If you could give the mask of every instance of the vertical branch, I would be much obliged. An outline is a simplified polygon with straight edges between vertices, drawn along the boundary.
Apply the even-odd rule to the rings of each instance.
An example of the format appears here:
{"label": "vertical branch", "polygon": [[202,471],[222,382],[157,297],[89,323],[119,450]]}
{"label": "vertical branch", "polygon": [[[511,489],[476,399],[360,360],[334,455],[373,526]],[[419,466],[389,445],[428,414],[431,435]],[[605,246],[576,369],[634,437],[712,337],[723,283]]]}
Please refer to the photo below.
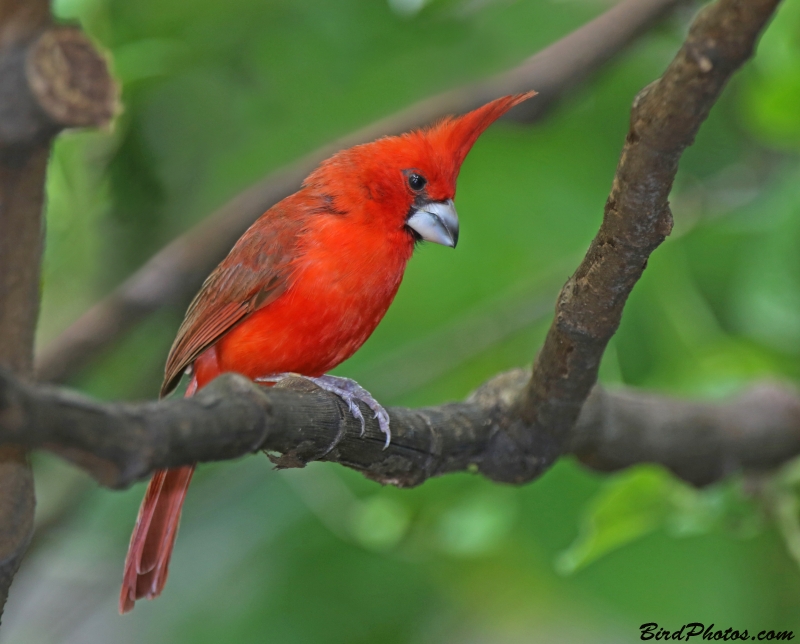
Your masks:
{"label": "vertical branch", "polygon": [[[48,0],[0,0],[0,364],[24,378],[32,377],[34,337],[39,308],[40,270],[44,236],[42,214],[47,163],[52,139],[64,127],[107,124],[115,111],[116,89],[106,69],[105,61],[78,30],[51,25]],[[35,500],[32,474],[24,450],[8,446],[0,449],[0,616],[8,595],[8,590],[32,535]]]}
{"label": "vertical branch", "polygon": [[683,150],[693,143],[695,136],[732,74],[751,56],[759,35],[776,8],[780,0],[718,0],[703,9],[692,24],[688,37],[663,76],[642,90],[633,102],[629,131],[605,209],[602,225],[580,266],[560,292],[554,318],[544,344],[535,361],[531,381],[518,403],[521,421],[500,429],[493,437],[492,456],[482,464],[482,471],[494,479],[515,482],[533,479],[551,465],[564,450],[569,435],[594,384],[605,348],[619,325],[626,300],[645,268],[649,257],[671,231],[672,219],[668,198]]}
{"label": "vertical branch", "polygon": [[[32,373],[33,339],[39,304],[38,295],[43,236],[41,215],[48,145],[44,139],[27,146],[14,145],[13,140],[0,148],[0,330],[0,363],[27,378]],[[32,471],[23,450],[12,446],[0,448],[0,616],[7,599],[9,588],[32,535],[35,501]],[[23,59],[25,43],[47,20],[47,2],[26,2],[22,1],[2,3],[0,14],[0,122],[7,122],[16,130],[26,129],[13,114],[6,115],[8,107],[15,107],[11,94],[17,94],[24,83]]]}
{"label": "vertical branch", "polygon": [[[38,296],[42,247],[42,203],[48,148],[47,142],[41,142],[29,149],[16,151],[0,150],[0,330],[0,363],[24,377],[29,377],[32,371],[33,337],[39,307]],[[0,452],[0,612],[6,600],[8,589],[32,534],[35,501],[32,474],[24,453],[17,448],[5,447]]]}

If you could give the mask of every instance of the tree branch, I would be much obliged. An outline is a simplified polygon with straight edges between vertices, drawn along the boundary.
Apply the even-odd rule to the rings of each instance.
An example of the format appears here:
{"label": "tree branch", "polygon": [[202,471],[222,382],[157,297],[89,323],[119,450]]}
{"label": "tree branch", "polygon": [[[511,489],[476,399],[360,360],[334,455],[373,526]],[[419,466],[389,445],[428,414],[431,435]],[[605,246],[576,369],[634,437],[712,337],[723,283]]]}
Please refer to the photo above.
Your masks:
{"label": "tree branch", "polygon": [[568,442],[568,452],[576,455],[586,465],[599,471],[614,471],[639,463],[659,463],[684,480],[695,485],[708,485],[738,471],[770,471],[800,454],[800,397],[795,389],[778,383],[762,382],[723,402],[686,401],[627,389],[608,391],[596,386],[586,401]]}
{"label": "tree branch", "polygon": [[[556,313],[542,349],[535,362],[532,379],[518,403],[518,418],[491,438],[496,444],[489,452],[499,457],[498,462],[484,461],[482,468],[491,477],[519,483],[536,477],[562,454],[571,430],[595,381],[606,345],[618,328],[625,302],[645,268],[650,255],[673,229],[668,199],[682,153],[690,144],[731,75],[751,56],[756,40],[780,0],[720,0],[704,8],[693,22],[688,37],[662,77],[641,91],[633,103],[630,127],[606,206],[602,225],[580,266],[562,289],[557,302]],[[509,470],[507,461],[512,455],[524,462]]]}
{"label": "tree branch", "polygon": [[[505,455],[492,453],[495,432],[514,418],[517,399],[527,385],[529,373],[520,369],[498,375],[463,402],[420,409],[389,408],[393,436],[390,446],[383,450],[384,436],[365,407],[366,433],[360,436],[360,425],[340,398],[302,379],[287,380],[272,388],[261,387],[241,376],[230,374],[220,377],[192,398],[133,404],[97,402],[63,388],[28,385],[0,371],[0,443],[48,449],[79,465],[105,486],[121,489],[166,467],[236,458],[261,450],[282,454],[272,460],[280,467],[301,467],[313,460],[338,462],[382,483],[403,487],[417,486],[432,476],[458,471],[490,472],[482,465],[488,459],[496,463]],[[685,480],[698,486],[716,481],[737,470],[769,470],[800,453],[800,396],[780,385],[762,384],[727,401],[718,403],[683,401],[629,390],[609,391],[596,387],[568,440],[568,450],[590,467],[607,472],[643,462],[663,464]],[[514,456],[506,459],[502,481],[524,476],[524,463]]]}
{"label": "tree branch", "polygon": [[273,173],[236,196],[195,227],[163,248],[116,289],[81,316],[37,356],[36,374],[40,380],[63,383],[149,314],[165,305],[188,301],[214,266],[222,259],[245,229],[269,207],[297,189],[305,176],[323,160],[339,150],[389,134],[396,134],[429,123],[446,114],[466,112],[500,95],[520,92],[535,87],[540,93],[529,107],[515,109],[509,116],[530,122],[540,117],[551,104],[569,88],[577,84],[606,62],[682,0],[624,0],[609,11],[510,70],[484,81],[436,95],[320,148],[294,163]]}
{"label": "tree branch", "polygon": [[[83,35],[75,29],[51,26],[48,2],[42,0],[0,1],[0,330],[0,364],[27,378],[33,371],[33,341],[39,307],[40,265],[43,244],[42,215],[45,176],[50,142],[57,132],[66,127],[107,124],[113,114],[116,104],[116,91],[102,59]],[[7,598],[8,590],[31,537],[35,501],[32,476],[25,452],[7,444],[0,449],[0,615]]]}

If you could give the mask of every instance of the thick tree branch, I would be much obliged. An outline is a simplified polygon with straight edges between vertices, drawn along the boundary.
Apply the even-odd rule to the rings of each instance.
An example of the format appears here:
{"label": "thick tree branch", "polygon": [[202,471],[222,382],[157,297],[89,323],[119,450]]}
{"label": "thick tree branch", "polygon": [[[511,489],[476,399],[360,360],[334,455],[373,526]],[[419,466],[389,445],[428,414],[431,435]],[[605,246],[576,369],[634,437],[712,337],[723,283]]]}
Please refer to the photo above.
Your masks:
{"label": "thick tree branch", "polygon": [[768,471],[774,469],[800,453],[800,398],[797,391],[786,385],[764,382],[752,386],[736,396],[723,402],[686,401],[624,389],[610,392],[596,386],[585,403],[568,442],[568,452],[576,455],[585,465],[601,471],[613,471],[639,463],[660,463],[691,484],[704,485],[718,481],[733,473],[744,470]]}
{"label": "thick tree branch", "polygon": [[[40,265],[43,244],[42,215],[45,176],[50,140],[64,127],[107,124],[113,114],[116,103],[116,92],[103,60],[78,30],[50,25],[49,3],[42,0],[0,1],[0,330],[0,364],[27,378],[33,371],[33,341],[39,307]],[[31,536],[35,501],[32,477],[25,453],[17,445],[0,447],[0,615],[6,600],[8,590]]]}
{"label": "thick tree branch", "polygon": [[150,313],[166,305],[187,301],[248,226],[269,207],[298,188],[303,178],[320,162],[338,150],[388,134],[394,134],[427,124],[446,114],[466,112],[499,95],[537,89],[540,93],[530,106],[513,111],[510,117],[530,121],[539,117],[554,100],[606,62],[682,0],[624,0],[609,11],[510,70],[482,82],[436,95],[320,148],[289,166],[274,173],[243,191],[195,227],[163,248],[114,291],[87,311],[41,352],[37,359],[36,373],[39,379],[52,382],[64,382]]}
{"label": "thick tree branch", "polygon": [[[82,467],[103,485],[121,489],[159,469],[192,463],[232,459],[261,450],[282,455],[272,459],[279,467],[298,467],[314,460],[338,462],[382,483],[406,487],[420,484],[432,476],[464,470],[486,471],[482,463],[488,458],[497,463],[504,455],[491,454],[493,433],[513,419],[519,395],[527,385],[529,373],[520,369],[496,376],[464,402],[420,409],[389,408],[393,437],[387,450],[377,424],[364,407],[368,431],[360,437],[360,425],[339,398],[303,380],[286,381],[273,388],[263,388],[233,373],[219,378],[192,398],[146,403],[100,403],[58,387],[34,387],[0,371],[0,443],[52,450]],[[596,387],[569,437],[568,450],[590,467],[607,472],[642,462],[661,463],[691,484],[708,484],[739,470],[769,470],[800,453],[800,396],[781,385],[763,384],[725,402],[692,402],[626,390],[610,391]],[[519,478],[521,461],[513,456],[506,461],[502,480]]]}
{"label": "thick tree branch", "polygon": [[[625,302],[645,268],[650,255],[673,229],[668,199],[682,153],[690,144],[731,75],[751,56],[757,38],[780,0],[719,0],[703,9],[693,23],[686,41],[662,77],[641,91],[634,101],[630,128],[605,209],[603,222],[584,259],[559,295],[554,320],[534,365],[532,379],[518,403],[518,419],[492,437],[496,445],[488,451],[499,458],[496,464],[487,459],[481,466],[490,477],[515,482],[533,479],[556,460],[563,450],[584,402],[596,381],[599,365],[607,344],[619,326]],[[507,461],[514,455],[523,462],[509,470]]]}

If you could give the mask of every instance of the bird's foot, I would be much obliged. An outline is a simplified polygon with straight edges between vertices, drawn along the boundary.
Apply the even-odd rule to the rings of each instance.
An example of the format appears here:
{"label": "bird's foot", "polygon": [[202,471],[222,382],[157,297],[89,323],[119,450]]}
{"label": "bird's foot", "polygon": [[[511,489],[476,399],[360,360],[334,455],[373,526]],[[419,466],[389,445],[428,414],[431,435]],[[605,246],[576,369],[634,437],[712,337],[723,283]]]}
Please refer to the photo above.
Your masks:
{"label": "bird's foot", "polygon": [[361,401],[374,412],[374,416],[378,421],[380,429],[386,436],[384,449],[389,445],[391,438],[389,414],[372,396],[369,392],[352,379],[328,375],[317,377],[311,377],[293,373],[286,373],[256,378],[256,382],[278,382],[290,377],[299,377],[311,381],[319,387],[340,397],[348,406],[351,413],[361,424],[361,437],[365,431],[365,421],[362,413],[356,401]]}

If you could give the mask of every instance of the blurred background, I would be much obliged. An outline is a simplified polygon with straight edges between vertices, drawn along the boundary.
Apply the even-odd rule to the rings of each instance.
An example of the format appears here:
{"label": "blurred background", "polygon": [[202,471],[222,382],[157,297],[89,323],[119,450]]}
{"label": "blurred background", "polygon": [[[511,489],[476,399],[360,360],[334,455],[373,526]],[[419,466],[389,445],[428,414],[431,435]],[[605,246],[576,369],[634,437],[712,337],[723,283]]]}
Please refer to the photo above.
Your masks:
{"label": "blurred background", "polygon": [[[588,471],[567,457],[530,486],[504,487],[471,475],[450,475],[409,491],[382,487],[340,466],[315,463],[302,470],[275,472],[263,455],[199,468],[188,497],[165,593],[121,618],[116,611],[123,560],[145,484],[122,493],[105,490],[51,456],[36,454],[38,533],[12,589],[0,637],[7,644],[164,642],[475,643],[635,641],[642,623],[654,621],[671,630],[695,621],[748,630],[800,629],[800,467],[791,465],[769,477],[740,477],[698,492],[651,466],[607,476]],[[54,0],[55,14],[80,24],[111,56],[125,107],[111,131],[66,133],[57,140],[48,177],[47,238],[39,344],[43,346],[157,250],[255,180],[329,141],[428,95],[508,68],[612,6],[608,0],[137,0]],[[696,4],[679,10],[532,126],[501,121],[482,136],[463,166],[456,200],[463,225],[458,251],[427,245],[417,251],[395,302],[372,339],[336,373],[355,378],[385,404],[422,405],[460,399],[497,371],[529,364],[547,330],[557,290],[576,266],[599,225],[636,92],[661,74],[681,43]],[[798,380],[800,370],[800,3],[787,2],[761,41],[756,59],[735,77],[683,159],[672,200],[676,229],[650,261],[602,364],[601,380],[692,397],[723,397],[758,379]],[[103,400],[155,398],[166,355],[187,303],[177,302],[136,329],[70,384]]]}

